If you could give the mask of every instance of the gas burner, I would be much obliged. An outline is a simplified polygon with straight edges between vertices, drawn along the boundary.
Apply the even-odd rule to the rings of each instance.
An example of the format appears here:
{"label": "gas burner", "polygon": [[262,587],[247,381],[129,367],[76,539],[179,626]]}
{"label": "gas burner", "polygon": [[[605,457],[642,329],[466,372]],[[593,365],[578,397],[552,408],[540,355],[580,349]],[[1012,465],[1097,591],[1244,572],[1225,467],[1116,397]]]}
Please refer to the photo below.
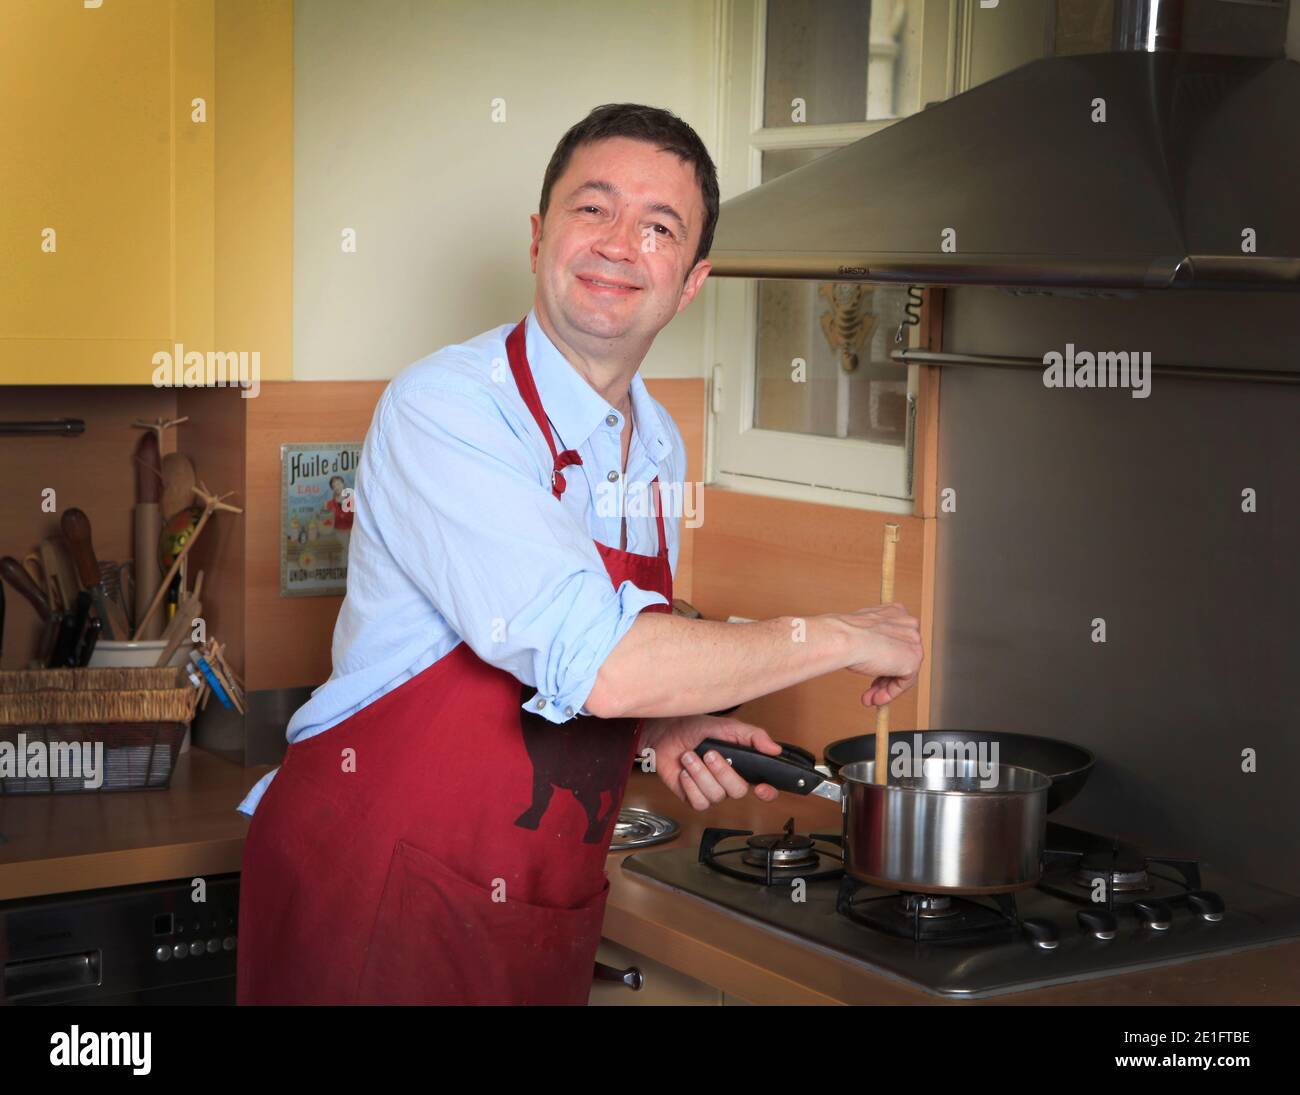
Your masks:
{"label": "gas burner", "polygon": [[[733,878],[761,885],[788,884],[797,879],[808,881],[836,880],[843,875],[842,837],[838,834],[802,834],[794,832],[794,822],[792,817],[786,823],[781,833],[756,835],[751,830],[707,828],[702,835],[697,861],[716,871]],[[737,843],[735,838],[743,838],[744,844]]]}
{"label": "gas burner", "polygon": [[786,870],[811,868],[817,867],[818,859],[815,842],[811,837],[793,832],[793,819],[790,819],[785,830],[778,834],[765,834],[750,836],[746,842],[748,850],[741,857],[743,862],[751,866],[765,869],[770,865],[774,869]]}
{"label": "gas burner", "polygon": [[994,895],[988,899],[972,896],[885,891],[846,875],[842,880],[836,903],[837,912],[859,925],[892,936],[917,942],[964,942],[976,939],[1013,939],[1021,932],[1014,899],[1011,895]]}
{"label": "gas burner", "polygon": [[1074,884],[1091,892],[1099,879],[1108,881],[1110,890],[1117,894],[1146,892],[1151,888],[1146,859],[1135,848],[1121,847],[1113,852],[1101,851],[1085,854],[1072,876]]}
{"label": "gas burner", "polygon": [[1013,893],[984,895],[932,894],[884,891],[846,875],[842,880],[836,902],[836,911],[853,922],[882,933],[917,943],[990,943],[1023,938],[1040,950],[1054,950],[1059,943],[1059,932],[1053,924],[1040,918],[1021,918]]}
{"label": "gas burner", "polygon": [[1038,888],[1045,893],[1087,906],[1099,938],[1111,937],[1115,913],[1122,911],[1134,914],[1142,924],[1156,932],[1169,930],[1173,909],[1187,907],[1204,921],[1216,923],[1223,918],[1225,903],[1219,894],[1202,889],[1200,865],[1194,860],[1147,856],[1137,846],[1048,822],[1048,847],[1042,855],[1042,873]]}
{"label": "gas burner", "polygon": [[961,911],[949,895],[902,893],[899,898],[900,910],[907,916],[920,918],[924,920],[936,920],[959,915]]}

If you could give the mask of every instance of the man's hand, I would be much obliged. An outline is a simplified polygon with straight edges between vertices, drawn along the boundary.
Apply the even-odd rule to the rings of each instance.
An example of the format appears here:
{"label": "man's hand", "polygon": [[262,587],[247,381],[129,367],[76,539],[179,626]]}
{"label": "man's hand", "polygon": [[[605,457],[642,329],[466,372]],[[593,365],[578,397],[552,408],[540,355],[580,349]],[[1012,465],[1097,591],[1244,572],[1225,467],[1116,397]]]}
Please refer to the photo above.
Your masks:
{"label": "man's hand", "polygon": [[865,706],[880,706],[890,703],[915,683],[923,658],[919,621],[908,613],[902,604],[891,603],[844,614],[837,614],[837,618],[853,627],[863,641],[865,656],[863,660],[848,667],[850,671],[875,678],[861,698]]}
{"label": "man's hand", "polygon": [[[644,720],[640,742],[641,749],[653,748],[656,772],[671,791],[694,808],[701,811],[728,798],[743,798],[751,787],[724,759],[713,752],[703,762],[694,750],[701,741],[711,738],[750,746],[766,754],[777,755],[782,748],[762,729],[731,718],[706,715],[693,715],[670,718],[648,718]],[[769,784],[758,784],[753,787],[756,797],[765,802],[774,801],[780,793]]]}

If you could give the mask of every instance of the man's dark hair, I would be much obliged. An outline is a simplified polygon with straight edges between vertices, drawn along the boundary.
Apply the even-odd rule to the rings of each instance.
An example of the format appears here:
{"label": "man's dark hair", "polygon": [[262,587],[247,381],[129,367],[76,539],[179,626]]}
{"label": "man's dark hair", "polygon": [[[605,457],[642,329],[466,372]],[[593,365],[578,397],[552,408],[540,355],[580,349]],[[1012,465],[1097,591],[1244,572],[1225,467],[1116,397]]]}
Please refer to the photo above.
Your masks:
{"label": "man's dark hair", "polygon": [[719,189],[715,165],[703,143],[692,127],[667,110],[633,103],[599,105],[565,133],[557,145],[545,172],[539,209],[541,217],[545,218],[554,184],[563,175],[575,150],[581,146],[610,138],[623,137],[655,144],[659,150],[674,153],[684,162],[692,165],[704,200],[705,217],[701,236],[691,268],[709,254],[718,217]]}

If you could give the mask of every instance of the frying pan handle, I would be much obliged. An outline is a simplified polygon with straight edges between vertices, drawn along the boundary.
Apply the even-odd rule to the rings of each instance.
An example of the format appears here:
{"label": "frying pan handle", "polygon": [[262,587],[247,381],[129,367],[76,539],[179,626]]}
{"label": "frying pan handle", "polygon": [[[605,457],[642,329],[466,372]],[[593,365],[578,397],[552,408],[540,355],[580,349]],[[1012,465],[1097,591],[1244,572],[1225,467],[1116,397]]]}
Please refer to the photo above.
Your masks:
{"label": "frying pan handle", "polygon": [[814,788],[824,781],[825,777],[812,766],[791,758],[796,755],[787,751],[777,757],[762,753],[748,746],[712,739],[704,739],[695,750],[701,758],[711,750],[718,752],[738,774],[751,783],[766,783],[780,790],[808,796]]}

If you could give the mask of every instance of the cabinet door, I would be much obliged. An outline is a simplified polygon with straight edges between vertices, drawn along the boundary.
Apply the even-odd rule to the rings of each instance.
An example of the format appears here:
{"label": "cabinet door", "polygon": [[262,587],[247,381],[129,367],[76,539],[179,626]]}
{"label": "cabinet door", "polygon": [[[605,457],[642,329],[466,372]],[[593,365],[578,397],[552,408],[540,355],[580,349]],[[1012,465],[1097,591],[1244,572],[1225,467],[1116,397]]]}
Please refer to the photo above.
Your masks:
{"label": "cabinet door", "polygon": [[[0,231],[0,383],[151,383],[153,354],[181,342],[203,351],[213,347],[213,0],[100,0],[6,0],[0,8]],[[194,117],[200,99],[206,118]]]}
{"label": "cabinet door", "polygon": [[723,1003],[723,995],[719,990],[681,972],[629,949],[602,939],[595,959],[620,971],[635,966],[641,971],[644,981],[642,989],[634,991],[619,982],[594,981],[588,1004],[594,1006],[661,1005],[699,1005],[718,1006]]}

